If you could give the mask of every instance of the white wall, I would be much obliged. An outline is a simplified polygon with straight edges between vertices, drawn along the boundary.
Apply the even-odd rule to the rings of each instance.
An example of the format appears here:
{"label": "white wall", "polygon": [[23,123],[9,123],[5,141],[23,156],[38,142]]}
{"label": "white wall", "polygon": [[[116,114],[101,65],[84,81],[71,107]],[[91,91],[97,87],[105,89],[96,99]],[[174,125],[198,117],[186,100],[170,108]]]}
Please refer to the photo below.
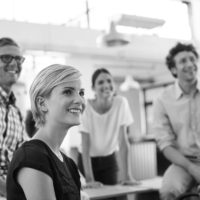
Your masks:
{"label": "white wall", "polygon": [[169,49],[177,42],[176,40],[160,38],[157,36],[131,35],[132,40],[131,44],[126,46],[113,48],[98,47],[96,43],[97,38],[101,32],[96,30],[75,28],[70,27],[50,25],[32,24],[24,22],[20,22],[0,20],[0,37],[7,36],[12,37],[22,45],[25,50],[37,50],[61,52],[70,54],[78,59],[82,57],[86,57],[94,61],[96,65],[101,64],[107,65],[115,75],[121,75],[125,73],[130,73],[136,76],[145,77],[148,75],[152,76],[156,79],[158,75],[166,76],[165,70],[164,59]]}

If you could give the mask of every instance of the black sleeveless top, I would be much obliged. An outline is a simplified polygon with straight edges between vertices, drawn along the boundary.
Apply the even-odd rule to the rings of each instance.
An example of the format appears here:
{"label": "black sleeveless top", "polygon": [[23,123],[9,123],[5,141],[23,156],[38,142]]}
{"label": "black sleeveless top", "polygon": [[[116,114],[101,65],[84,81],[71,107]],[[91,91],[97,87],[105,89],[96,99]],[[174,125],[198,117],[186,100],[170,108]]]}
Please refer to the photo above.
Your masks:
{"label": "black sleeveless top", "polygon": [[21,187],[18,183],[16,177],[17,173],[19,169],[25,167],[29,167],[44,172],[52,178],[55,192],[57,200],[80,200],[80,186],[81,188],[80,177],[77,168],[73,160],[63,154],[62,153],[64,161],[65,162],[61,162],[48,146],[43,142],[39,140],[31,140],[26,142],[15,152],[12,160],[9,167],[7,178],[7,200],[27,200]]}

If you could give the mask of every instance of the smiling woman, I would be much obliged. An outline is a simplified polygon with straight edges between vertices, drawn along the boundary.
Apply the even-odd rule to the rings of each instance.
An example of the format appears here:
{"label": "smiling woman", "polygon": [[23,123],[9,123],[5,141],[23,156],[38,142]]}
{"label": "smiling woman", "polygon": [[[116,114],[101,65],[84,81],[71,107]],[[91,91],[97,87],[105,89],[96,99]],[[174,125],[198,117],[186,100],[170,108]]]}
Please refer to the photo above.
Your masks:
{"label": "smiling woman", "polygon": [[30,141],[24,143],[16,152],[10,165],[7,181],[7,199],[10,200],[19,199],[36,200],[46,199],[50,200],[73,199],[80,199],[80,177],[75,163],[67,156],[60,152],[59,148],[69,128],[80,124],[80,116],[83,111],[85,106],[84,97],[84,91],[81,85],[80,77],[81,75],[79,71],[73,67],[56,64],[45,68],[38,74],[32,84],[30,89],[31,107],[38,131]]}
{"label": "smiling woman", "polygon": [[118,169],[117,154],[119,152],[122,163],[121,168],[124,172],[122,178],[122,183],[132,185],[137,183],[132,176],[130,169],[129,144],[127,138],[127,129],[133,121],[132,114],[131,114],[127,99],[116,94],[113,78],[109,71],[104,68],[99,68],[92,74],[92,88],[95,94],[95,99],[88,99],[86,108],[82,116],[82,122],[80,128],[82,139],[82,149],[81,147],[78,162],[80,170],[85,176],[87,183],[91,187],[96,187],[101,186],[101,184],[113,185],[118,183]]}

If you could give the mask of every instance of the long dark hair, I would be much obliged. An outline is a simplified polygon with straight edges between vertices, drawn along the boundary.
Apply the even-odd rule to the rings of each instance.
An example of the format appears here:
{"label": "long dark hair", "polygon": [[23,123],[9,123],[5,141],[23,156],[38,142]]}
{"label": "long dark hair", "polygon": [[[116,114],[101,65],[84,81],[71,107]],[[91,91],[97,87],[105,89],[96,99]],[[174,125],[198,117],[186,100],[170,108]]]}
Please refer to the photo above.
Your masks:
{"label": "long dark hair", "polygon": [[92,88],[94,88],[95,82],[98,77],[101,73],[105,73],[111,75],[112,77],[111,73],[106,69],[104,68],[100,68],[96,70],[95,70],[92,76]]}

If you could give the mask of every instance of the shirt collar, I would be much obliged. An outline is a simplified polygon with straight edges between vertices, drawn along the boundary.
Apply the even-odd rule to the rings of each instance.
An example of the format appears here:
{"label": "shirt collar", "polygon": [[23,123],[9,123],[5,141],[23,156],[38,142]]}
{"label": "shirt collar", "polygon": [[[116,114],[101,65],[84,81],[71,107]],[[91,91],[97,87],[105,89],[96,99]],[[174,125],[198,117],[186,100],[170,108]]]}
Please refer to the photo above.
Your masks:
{"label": "shirt collar", "polygon": [[0,86],[0,95],[1,101],[2,101],[7,104],[13,104],[14,105],[16,101],[16,100],[15,96],[13,92],[9,93],[11,94],[9,96],[4,89]]}
{"label": "shirt collar", "polygon": [[[175,83],[175,98],[177,99],[181,97],[183,94],[184,96],[184,93],[179,85],[178,80],[176,80]],[[197,82],[197,86],[196,87],[199,93],[200,89],[200,81],[198,78]]]}

